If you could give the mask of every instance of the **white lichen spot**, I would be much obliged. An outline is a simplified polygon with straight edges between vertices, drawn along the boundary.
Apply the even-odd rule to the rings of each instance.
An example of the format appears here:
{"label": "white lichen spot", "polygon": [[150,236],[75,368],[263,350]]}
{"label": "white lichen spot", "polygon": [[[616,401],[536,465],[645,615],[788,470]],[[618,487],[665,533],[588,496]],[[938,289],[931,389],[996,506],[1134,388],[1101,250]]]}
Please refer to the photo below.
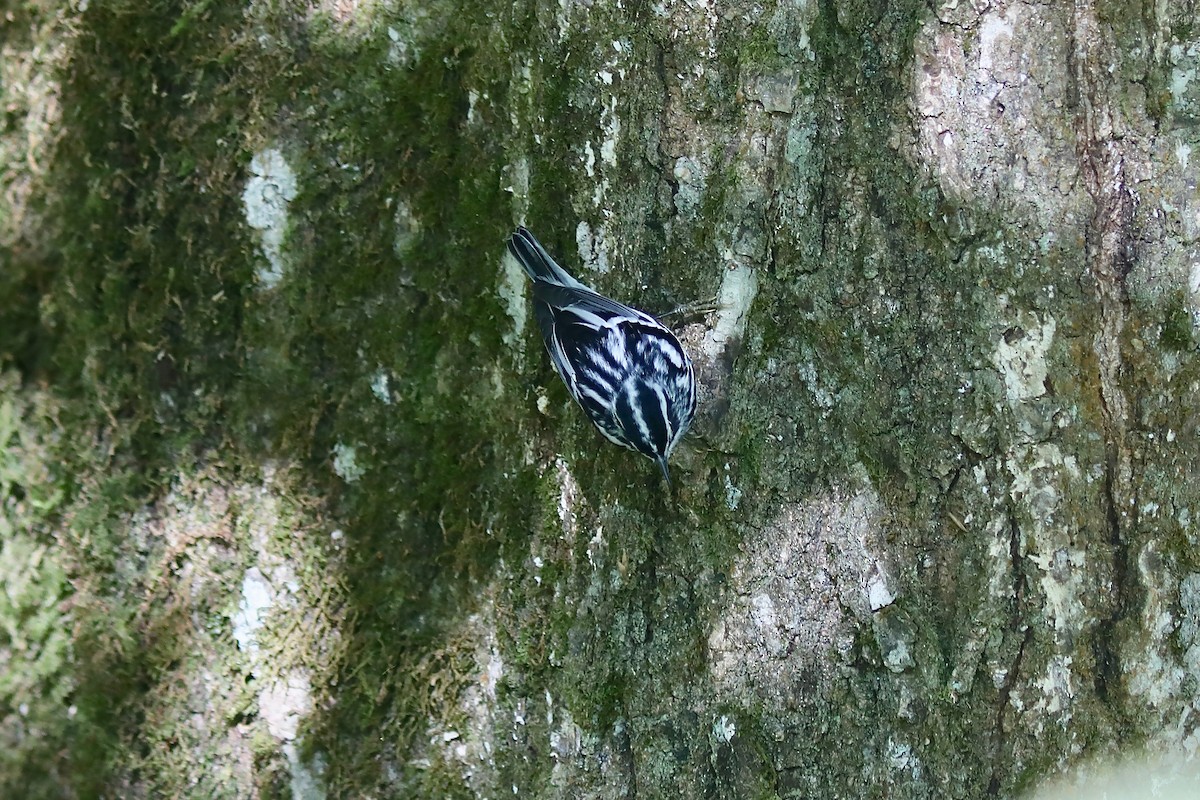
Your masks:
{"label": "white lichen spot", "polygon": [[356,447],[339,442],[333,447],[333,468],[336,474],[348,483],[353,483],[360,479],[365,473],[365,468],[357,463]]}
{"label": "white lichen spot", "polygon": [[1080,549],[1062,548],[1048,554],[1031,554],[1028,559],[1041,570],[1040,585],[1044,596],[1047,615],[1052,622],[1056,634],[1067,635],[1077,632],[1081,625],[1084,608],[1080,601],[1085,590],[1084,577],[1086,573],[1086,553]]}
{"label": "white lichen spot", "polygon": [[873,612],[877,612],[891,605],[895,602],[896,597],[889,587],[887,577],[880,565],[875,565],[868,574],[866,580],[866,590],[869,608]]}
{"label": "white lichen spot", "polygon": [[1057,520],[1060,504],[1068,482],[1082,480],[1082,474],[1074,455],[1064,455],[1057,445],[1044,443],[1014,449],[1005,465],[1012,476],[1010,498],[1030,517],[1025,538],[1029,561],[1039,568],[1039,586],[1043,594],[1047,618],[1052,624],[1058,642],[1069,645],[1086,624],[1089,613],[1086,597],[1086,552],[1074,545]]}
{"label": "white lichen spot", "polygon": [[524,291],[528,281],[524,271],[517,260],[505,251],[501,264],[501,274],[497,292],[504,304],[507,313],[512,323],[510,327],[502,336],[502,341],[509,346],[519,345],[524,341],[522,336],[527,320],[528,314]]}
{"label": "white lichen spot", "polygon": [[528,203],[530,172],[529,162],[527,158],[521,157],[511,164],[505,166],[501,172],[501,190],[513,195],[516,202],[516,217],[523,220],[528,211]]}
{"label": "white lichen spot", "polygon": [[993,80],[992,72],[998,64],[1007,60],[1011,51],[1014,31],[1014,21],[1002,12],[990,13],[984,16],[980,25],[978,34],[979,40],[978,69],[985,74],[980,76],[981,82]]}
{"label": "white lichen spot", "polygon": [[257,566],[252,566],[244,574],[242,586],[242,596],[239,602],[239,610],[232,620],[234,638],[242,652],[253,655],[258,651],[257,633],[262,627],[266,614],[274,603],[274,592],[269,582]]}
{"label": "white lichen spot", "polygon": [[420,224],[408,202],[401,200],[397,202],[393,218],[394,229],[393,238],[393,252],[399,257],[404,257],[410,252],[419,240],[421,228]]}
{"label": "white lichen spot", "polygon": [[388,49],[386,60],[391,66],[403,67],[412,65],[417,57],[417,50],[409,40],[397,29],[389,26],[386,30],[388,41]]}
{"label": "white lichen spot", "polygon": [[1061,724],[1065,725],[1071,718],[1071,701],[1074,696],[1074,688],[1072,684],[1073,673],[1071,668],[1073,660],[1071,656],[1056,654],[1050,660],[1045,674],[1033,684],[1042,691],[1042,696],[1034,704],[1034,708],[1059,717]]}
{"label": "white lichen spot", "polygon": [[[315,645],[338,634],[326,624],[333,620],[328,608],[313,607],[314,596],[296,574],[304,538],[290,525],[281,499],[273,487],[274,466],[266,465],[263,487],[248,487],[237,506],[248,531],[249,544],[255,556],[254,563],[244,571],[237,609],[230,616],[234,641],[247,658],[251,680],[248,685],[256,698],[259,724],[278,743],[286,761],[294,798],[301,800],[322,800],[324,793],[320,780],[324,767],[319,755],[304,760],[297,742],[302,722],[313,709],[310,674],[328,675],[329,663],[310,648],[302,660],[298,654],[304,649],[296,637],[314,637],[308,642]],[[287,539],[287,557],[276,552],[280,535]],[[193,714],[193,723],[205,723],[204,715]],[[321,592],[337,590],[325,586]]]}
{"label": "white lichen spot", "polygon": [[922,763],[909,744],[889,739],[887,749],[887,757],[890,768],[895,771],[908,773],[912,778],[920,780],[922,773]]}
{"label": "white lichen spot", "polygon": [[246,223],[259,232],[260,248],[269,265],[258,271],[259,284],[266,289],[274,288],[283,278],[285,267],[283,244],[288,230],[288,206],[298,193],[296,177],[279,149],[269,148],[254,154],[250,166],[251,175],[242,194]]}
{"label": "white lichen spot", "polygon": [[[1143,632],[1143,639],[1138,646],[1138,657],[1130,663],[1128,683],[1130,694],[1143,700],[1152,708],[1160,709],[1166,719],[1178,714],[1177,698],[1188,681],[1188,674],[1176,655],[1181,649],[1186,653],[1192,644],[1190,635],[1193,630],[1185,620],[1200,613],[1200,600],[1190,588],[1200,588],[1200,582],[1191,582],[1185,577],[1181,582],[1169,567],[1158,543],[1152,540],[1137,553],[1138,578],[1146,590],[1140,617],[1140,628]],[[1177,609],[1183,612],[1184,619],[1177,618]]]}
{"label": "white lichen spot", "polygon": [[811,394],[818,407],[822,409],[824,416],[833,410],[835,403],[835,394],[824,386],[815,364],[811,362],[806,362],[797,366],[797,375]]}
{"label": "white lichen spot", "polygon": [[587,267],[601,273],[607,273],[610,267],[606,234],[606,226],[601,225],[594,231],[586,221],[581,221],[576,227],[576,242],[581,259]]}
{"label": "white lichen spot", "polygon": [[[480,93],[476,90],[472,88],[468,90],[468,99],[467,122],[468,126],[474,125],[479,120],[477,105],[481,97]],[[482,97],[486,99],[486,92]]]}
{"label": "white lichen spot", "polygon": [[902,637],[887,641],[886,646],[882,651],[884,666],[892,672],[900,673],[912,668],[916,663],[912,653],[912,647],[909,641]]}
{"label": "white lichen spot", "polygon": [[594,178],[596,174],[595,168],[596,160],[596,156],[591,141],[585,141],[584,146],[583,162],[586,175],[590,178]]}
{"label": "white lichen spot", "polygon": [[490,701],[495,701],[497,687],[504,673],[504,661],[497,649],[492,648],[489,653],[489,657],[481,678],[481,682],[487,697]]}
{"label": "white lichen spot", "polygon": [[1192,305],[1192,309],[1194,324],[1200,324],[1200,260],[1196,260],[1190,264],[1188,274],[1188,292]]}
{"label": "white lichen spot", "polygon": [[1179,593],[1182,616],[1179,626],[1179,642],[1184,651],[1184,664],[1196,682],[1200,683],[1200,573],[1190,573],[1180,582]]}
{"label": "white lichen spot", "polygon": [[569,534],[572,538],[577,531],[578,525],[576,510],[579,502],[579,488],[576,480],[564,460],[560,458],[555,463],[559,491],[558,514],[564,533]]}
{"label": "white lichen spot", "polygon": [[305,671],[297,668],[292,670],[285,676],[273,682],[259,694],[258,710],[272,736],[283,742],[290,742],[296,739],[301,721],[312,709],[312,702],[310,681]]}
{"label": "white lichen spot", "polygon": [[690,214],[699,207],[706,185],[706,175],[700,164],[695,160],[686,156],[681,156],[676,160],[673,170],[673,174],[678,188],[673,197],[676,210],[681,214]]}
{"label": "white lichen spot", "polygon": [[621,123],[616,111],[616,95],[609,97],[609,104],[603,108],[601,118],[601,125],[604,135],[600,145],[600,156],[602,161],[610,167],[615,167],[617,163],[617,147],[619,140],[621,128]]}
{"label": "white lichen spot", "polygon": [[719,742],[727,743],[731,741],[736,734],[736,722],[725,715],[722,715],[714,721],[713,728],[713,737]]}
{"label": "white lichen spot", "polygon": [[1019,325],[1011,328],[1002,335],[993,354],[993,362],[999,370],[1004,380],[1007,398],[1010,403],[1023,402],[1046,394],[1047,358],[1056,331],[1056,322],[1052,316],[1040,323],[1035,314],[1024,314]]}
{"label": "white lichen spot", "polygon": [[597,568],[606,546],[603,533],[603,526],[598,526],[594,535],[588,542],[586,551],[589,563],[593,569]]}
{"label": "white lichen spot", "polygon": [[325,800],[327,795],[321,782],[325,769],[325,761],[320,753],[315,754],[310,765],[305,763],[298,749],[294,743],[288,742],[282,747],[290,772],[290,786],[293,800]]}
{"label": "white lichen spot", "polygon": [[389,376],[386,370],[380,368],[374,374],[371,380],[371,391],[376,398],[387,405],[391,405],[393,401],[391,395],[389,387]]}
{"label": "white lichen spot", "polygon": [[560,761],[571,759],[580,754],[583,750],[584,732],[574,721],[569,711],[564,710],[560,724],[556,729],[550,732],[549,739],[551,756]]}
{"label": "white lichen spot", "polygon": [[1194,44],[1185,48],[1182,44],[1175,44],[1170,48],[1171,61],[1176,65],[1171,72],[1170,91],[1177,103],[1182,104],[1186,103],[1189,84],[1197,77],[1196,70],[1189,65],[1193,59],[1200,55],[1200,47]]}
{"label": "white lichen spot", "polygon": [[775,656],[783,654],[786,649],[786,644],[780,635],[778,616],[773,598],[768,593],[761,593],[752,597],[750,603],[750,619],[759,630],[761,640],[765,645],[768,652]]}
{"label": "white lichen spot", "polygon": [[1188,169],[1192,147],[1184,141],[1180,140],[1175,147],[1174,153],[1182,169],[1186,170]]}
{"label": "white lichen spot", "polygon": [[1012,552],[1011,531],[1007,517],[1001,515],[991,516],[985,525],[988,547],[988,579],[989,595],[993,598],[1003,600],[1013,597],[1014,591],[1012,576]]}
{"label": "white lichen spot", "polygon": [[758,284],[755,272],[750,266],[733,260],[732,252],[727,252],[725,258],[728,266],[724,273],[718,296],[718,309],[716,321],[711,331],[706,335],[704,346],[709,355],[715,358],[725,349],[732,340],[740,339],[743,335],[748,321],[751,306],[758,290]]}
{"label": "white lichen spot", "polygon": [[[733,484],[730,476],[727,472],[724,476],[724,483],[726,498],[726,506],[730,511],[734,511],[738,508],[742,494],[742,490]],[[728,464],[726,467],[728,471]]]}

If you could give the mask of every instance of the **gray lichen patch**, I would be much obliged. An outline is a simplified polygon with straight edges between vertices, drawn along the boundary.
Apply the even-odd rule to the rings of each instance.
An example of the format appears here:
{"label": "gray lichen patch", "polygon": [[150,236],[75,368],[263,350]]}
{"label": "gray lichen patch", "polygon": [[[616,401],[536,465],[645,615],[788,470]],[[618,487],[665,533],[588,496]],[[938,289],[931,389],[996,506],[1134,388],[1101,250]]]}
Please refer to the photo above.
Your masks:
{"label": "gray lichen patch", "polygon": [[252,156],[249,169],[250,173],[242,197],[247,225],[257,231],[260,237],[260,247],[268,265],[258,271],[259,282],[264,289],[274,289],[285,275],[285,259],[284,242],[289,229],[288,206],[298,193],[296,175],[280,150],[276,148],[267,148]]}
{"label": "gray lichen patch", "polygon": [[[3,673],[7,794],[37,771],[48,794],[106,795],[676,797],[1005,797],[1084,752],[1150,737],[1156,746],[1194,748],[1196,663],[1198,316],[1194,15],[1186,4],[1026,3],[535,4],[348,2],[220,4],[202,0],[148,15],[131,3],[23,4],[4,16],[1,237],[0,360],[21,370],[16,429],[0,459],[1,568],[14,594],[0,605]],[[682,330],[701,374],[703,410],[669,493],[646,461],[603,442],[558,385],[528,325],[525,277],[503,260],[503,238],[522,221],[615,296],[657,312],[716,296],[722,308]]]}
{"label": "gray lichen patch", "polygon": [[498,758],[502,758],[510,740],[524,736],[525,719],[519,702],[514,709],[497,696],[505,675],[505,664],[498,640],[497,619],[491,597],[497,593],[497,586],[487,587],[481,607],[466,617],[446,639],[457,652],[425,663],[428,678],[434,686],[436,702],[429,705],[423,739],[406,766],[413,773],[424,778],[427,771],[436,770],[457,775],[462,784],[479,796],[501,791],[496,778]]}
{"label": "gray lichen patch", "polygon": [[[151,755],[136,762],[129,759],[124,738],[111,743],[110,780],[121,781],[138,769],[151,769],[150,788],[163,792],[188,791],[237,796],[248,787],[268,785],[270,771],[280,768],[293,782],[316,787],[315,769],[294,750],[331,674],[339,646],[341,593],[324,579],[337,557],[327,533],[297,512],[312,502],[296,494],[290,476],[269,469],[260,483],[229,483],[211,468],[179,477],[165,497],[126,519],[116,558],[140,565],[113,594],[101,594],[99,585],[77,584],[77,617],[83,626],[113,625],[109,634],[87,637],[83,656],[97,663],[123,662],[110,637],[117,636],[143,653],[134,663],[122,663],[121,671],[135,667],[150,688],[133,696],[104,697],[106,675],[88,669],[80,676],[81,716],[86,724],[100,724],[99,713],[145,714],[147,722],[128,734],[151,745]],[[103,620],[107,604],[137,609],[131,619]]]}
{"label": "gray lichen patch", "polygon": [[1045,41],[1065,37],[1069,19],[1055,10],[1034,4],[1018,3],[1001,8],[982,8],[958,3],[954,22],[929,18],[918,35],[913,70],[913,104],[915,113],[917,158],[948,193],[971,204],[999,197],[1036,225],[1060,217],[1079,175],[1074,131],[1063,124],[1060,110],[1068,101],[1068,71],[1063,63],[1065,48],[1044,48]]}
{"label": "gray lichen patch", "polygon": [[795,702],[789,687],[806,674],[832,679],[821,664],[852,659],[857,626],[870,623],[869,576],[877,571],[876,559],[882,554],[882,508],[871,492],[845,496],[831,495],[800,506],[784,508],[771,525],[757,534],[730,574],[728,607],[717,615],[708,640],[711,673],[721,695],[748,705],[752,700],[783,708]]}

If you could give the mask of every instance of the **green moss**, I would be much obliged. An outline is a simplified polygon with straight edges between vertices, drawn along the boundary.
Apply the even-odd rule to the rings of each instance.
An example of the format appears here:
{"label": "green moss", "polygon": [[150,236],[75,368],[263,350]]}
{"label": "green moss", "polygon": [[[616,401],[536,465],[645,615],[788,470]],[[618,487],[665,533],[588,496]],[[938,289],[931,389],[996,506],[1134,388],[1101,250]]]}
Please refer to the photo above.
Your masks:
{"label": "green moss", "polygon": [[1183,352],[1193,348],[1193,323],[1192,314],[1182,298],[1177,297],[1166,303],[1160,338],[1161,345],[1170,352]]}
{"label": "green moss", "polygon": [[[579,164],[581,143],[595,136],[599,107],[581,87],[594,81],[594,32],[581,23],[555,42],[536,7],[515,7],[502,19],[489,3],[414,5],[350,31],[317,11],[302,23],[271,2],[246,9],[205,1],[177,4],[96,4],[82,16],[63,81],[64,132],[46,188],[53,246],[17,270],[0,269],[0,311],[21,323],[0,332],[0,356],[53,383],[62,435],[53,449],[60,476],[30,481],[0,456],[0,489],[21,501],[36,535],[6,541],[2,561],[29,565],[64,507],[66,551],[74,565],[76,670],[69,682],[53,624],[66,568],[43,562],[19,600],[0,610],[34,636],[47,705],[75,704],[74,729],[59,720],[13,781],[58,767],[79,796],[109,794],[133,776],[159,794],[185,794],[196,763],[230,763],[187,726],[185,675],[201,671],[194,652],[232,653],[227,629],[240,575],[253,560],[251,525],[233,528],[229,552],[207,566],[223,594],[172,607],[152,582],[171,582],[181,561],[137,521],[162,511],[164,494],[208,464],[229,483],[255,480],[279,463],[320,500],[271,526],[271,545],[297,565],[306,591],[328,588],[342,614],[332,704],[318,706],[303,734],[309,754],[325,753],[330,795],[466,796],[461,769],[428,746],[431,723],[469,723],[459,701],[479,680],[469,625],[486,595],[506,671],[496,699],[497,720],[528,700],[524,734],[529,741],[494,754],[502,780],[550,792],[546,692],[589,733],[622,743],[657,787],[688,781],[769,798],[778,746],[743,709],[730,747],[708,743],[708,719],[659,711],[664,697],[705,670],[707,631],[743,536],[814,487],[865,471],[897,516],[889,526],[933,538],[944,515],[930,489],[968,448],[951,431],[962,363],[988,364],[985,324],[999,292],[1034,308],[1045,281],[1019,280],[1022,258],[1060,275],[1077,252],[1035,257],[1016,243],[987,263],[977,254],[987,230],[1004,230],[1002,211],[959,213],[900,156],[879,151],[910,92],[910,43],[928,11],[923,4],[821,3],[810,33],[815,58],[811,140],[795,152],[811,198],[797,220],[762,214],[773,240],[742,356],[731,365],[731,411],[714,425],[719,445],[694,457],[696,480],[673,505],[650,463],[606,444],[568,401],[529,329],[520,356],[502,340],[512,324],[495,289],[513,205],[503,180],[511,160],[530,159],[529,217],[552,250],[572,260],[574,226],[594,188]],[[597,277],[616,294],[634,296],[642,276],[655,303],[712,293],[711,256],[743,198],[742,175],[719,140],[696,221],[675,221],[655,200],[661,187],[642,133],[660,123],[663,102],[626,89],[614,214],[648,216],[646,237],[629,270]],[[240,200],[252,154],[277,146],[299,177],[300,193],[290,205],[283,282],[269,290],[254,277],[263,261]],[[777,35],[723,18],[700,121],[737,120],[736,88],[753,76],[787,68]],[[862,739],[851,707],[896,705],[876,672],[856,664],[804,729],[824,745]],[[649,9],[633,22],[593,17],[633,43],[637,63],[683,62]],[[258,730],[248,744],[268,797],[289,791],[276,740]],[[243,674],[220,674],[222,718],[249,726],[257,706]],[[575,540],[559,536],[559,477],[548,454],[559,453],[580,489]],[[294,533],[309,519],[344,530],[345,563],[326,558]],[[1161,342],[1178,353],[1190,348],[1190,319],[1181,301],[1166,312]],[[950,698],[930,691],[963,740],[993,712],[949,712]],[[719,465],[731,461],[746,495],[737,514],[726,509]],[[944,639],[921,641],[933,663],[960,645],[956,631],[978,620],[954,618]],[[332,452],[352,447],[363,473],[351,482],[335,475]],[[914,624],[951,617],[932,600],[911,599]],[[977,541],[937,552],[981,570]],[[990,384],[965,412],[990,413],[1001,389]],[[410,211],[409,244],[397,251],[397,208]],[[634,746],[613,731],[637,724],[650,732]],[[413,50],[389,60],[392,27]],[[228,775],[213,773],[204,790],[229,793]],[[535,411],[539,385],[552,400],[549,418]],[[371,389],[377,373],[389,377],[387,403]],[[966,702],[996,701],[985,680]],[[983,602],[975,586],[961,588],[961,603]],[[966,774],[959,788],[968,795],[983,778]],[[589,555],[587,541],[601,530],[605,545]],[[533,551],[545,555],[537,574],[526,566]],[[1054,284],[1066,304],[1080,289]],[[945,680],[936,662],[919,678]],[[867,635],[857,650],[879,660]]]}
{"label": "green moss", "polygon": [[1122,111],[1133,120],[1148,115],[1156,125],[1165,121],[1170,110],[1171,98],[1170,85],[1170,64],[1164,54],[1157,53],[1155,47],[1147,42],[1145,31],[1167,26],[1172,22],[1169,14],[1156,9],[1152,3],[1142,2],[1131,3],[1107,0],[1096,5],[1095,15],[1104,27],[1104,34],[1111,44],[1110,52],[1116,60],[1114,76],[1126,82],[1127,86],[1112,96],[1122,102],[1138,97],[1145,102],[1141,107],[1126,107]]}
{"label": "green moss", "polygon": [[66,758],[59,745],[79,725],[71,698],[76,686],[72,662],[70,619],[64,605],[70,594],[66,566],[53,542],[62,496],[54,480],[49,445],[55,434],[52,403],[45,395],[22,388],[12,373],[0,373],[0,587],[0,743],[0,793],[32,798],[58,798],[67,789],[62,774]]}

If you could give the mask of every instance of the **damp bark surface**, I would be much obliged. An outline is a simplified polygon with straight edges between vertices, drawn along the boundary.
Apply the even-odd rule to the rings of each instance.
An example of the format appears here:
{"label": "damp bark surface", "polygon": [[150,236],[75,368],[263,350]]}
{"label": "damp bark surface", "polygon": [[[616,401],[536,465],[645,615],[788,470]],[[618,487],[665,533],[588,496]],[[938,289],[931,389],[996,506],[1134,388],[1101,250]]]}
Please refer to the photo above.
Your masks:
{"label": "damp bark surface", "polygon": [[[0,795],[30,797],[1013,798],[1093,758],[1196,751],[1200,665],[1200,97],[1200,37],[1194,2],[697,2],[599,3],[199,2],[0,4],[0,576]],[[541,350],[524,277],[503,246],[515,225],[528,225],[569,270],[608,296],[669,317],[696,364],[701,406],[666,487],[654,463],[605,442],[573,404]]]}

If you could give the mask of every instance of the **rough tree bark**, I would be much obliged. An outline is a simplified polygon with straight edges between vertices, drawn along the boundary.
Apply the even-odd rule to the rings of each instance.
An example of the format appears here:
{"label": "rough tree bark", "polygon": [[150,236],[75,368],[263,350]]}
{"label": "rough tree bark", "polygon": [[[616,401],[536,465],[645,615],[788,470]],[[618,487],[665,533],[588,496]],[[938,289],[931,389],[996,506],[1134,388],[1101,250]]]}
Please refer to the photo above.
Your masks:
{"label": "rough tree bark", "polygon": [[[195,2],[15,3],[5,6],[0,153],[0,444],[0,795],[30,797],[1013,797],[1081,761],[1142,751],[1195,754],[1200,680],[1200,444],[1194,411],[1200,403],[1200,38],[1194,2],[817,1],[576,3]],[[610,295],[656,311],[715,296],[717,311],[679,324],[702,379],[702,407],[668,495],[652,464],[606,444],[571,404],[539,349],[520,270],[503,255],[506,232],[525,222],[572,268]]]}

